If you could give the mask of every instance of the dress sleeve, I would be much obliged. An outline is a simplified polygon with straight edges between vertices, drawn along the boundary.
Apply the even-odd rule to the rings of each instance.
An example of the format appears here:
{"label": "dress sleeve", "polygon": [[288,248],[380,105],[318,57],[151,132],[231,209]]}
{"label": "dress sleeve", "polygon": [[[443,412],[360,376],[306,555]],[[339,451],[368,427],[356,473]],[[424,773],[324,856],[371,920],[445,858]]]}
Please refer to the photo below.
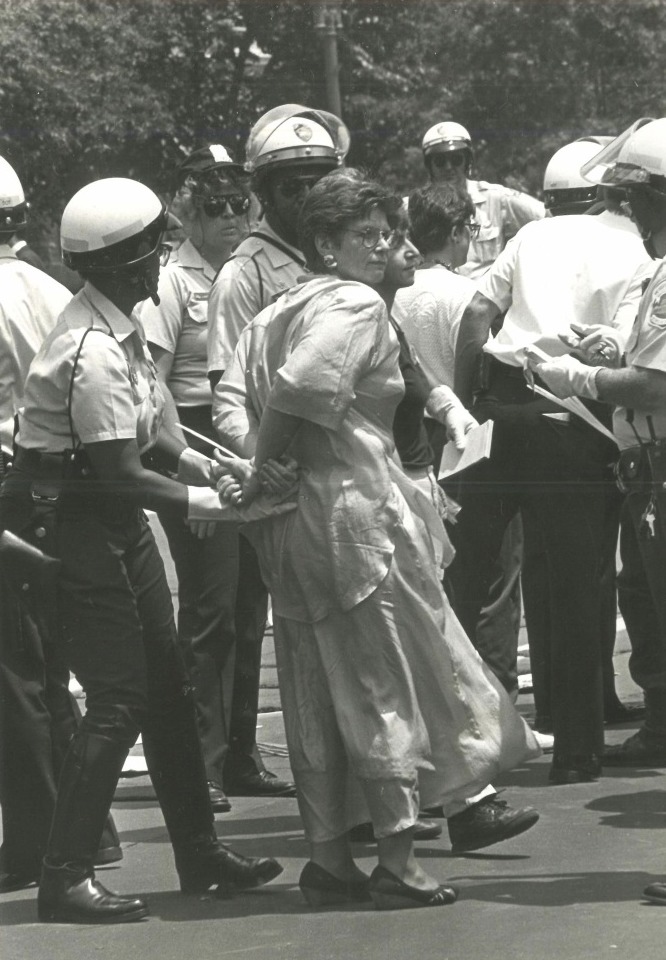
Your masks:
{"label": "dress sleeve", "polygon": [[72,418],[75,431],[83,444],[119,439],[131,439],[137,437],[137,417],[128,361],[119,343],[102,331],[94,330],[87,335],[76,366],[72,395]]}
{"label": "dress sleeve", "polygon": [[258,437],[259,417],[248,393],[248,371],[252,371],[252,364],[248,354],[248,345],[250,341],[250,330],[245,330],[241,336],[232,360],[214,389],[212,416],[213,424],[223,442],[227,442],[233,447],[236,442]]}
{"label": "dress sleeve", "polygon": [[183,323],[183,315],[185,307],[182,289],[175,271],[168,266],[160,272],[158,291],[160,302],[159,306],[155,306],[150,299],[144,301],[140,313],[140,318],[147,341],[154,344],[172,354],[176,352],[177,345],[181,334]]}
{"label": "dress sleeve", "polygon": [[294,329],[287,359],[277,373],[267,404],[277,411],[304,419],[333,430],[338,429],[355,397],[357,384],[370,369],[376,354],[380,333],[388,323],[385,306],[379,298],[371,299],[365,295],[354,294],[350,296],[340,296],[325,303],[310,305],[303,322]]}

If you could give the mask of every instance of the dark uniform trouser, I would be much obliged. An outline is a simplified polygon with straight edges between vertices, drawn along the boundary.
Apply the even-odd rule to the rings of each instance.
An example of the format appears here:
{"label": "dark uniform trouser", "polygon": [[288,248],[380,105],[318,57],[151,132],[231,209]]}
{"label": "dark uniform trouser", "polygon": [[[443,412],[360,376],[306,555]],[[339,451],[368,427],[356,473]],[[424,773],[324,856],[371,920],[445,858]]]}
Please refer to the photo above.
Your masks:
{"label": "dark uniform trouser", "polygon": [[[522,572],[523,601],[529,644],[535,708],[537,720],[551,723],[551,628],[548,605],[543,601],[547,594],[548,566],[545,546],[535,534],[525,550]],[[604,710],[611,711],[619,704],[615,687],[614,656],[618,600],[616,580],[616,561],[621,511],[623,496],[615,486],[610,484],[605,491],[606,504],[600,585],[601,589],[600,625],[601,632]]]}
{"label": "dark uniform trouser", "polygon": [[653,526],[654,536],[649,526],[642,518],[650,500],[650,494],[630,493],[626,498],[622,511],[620,544],[622,569],[618,577],[619,606],[628,632],[632,650],[629,665],[632,678],[645,692],[646,708],[645,729],[666,740],[666,495],[659,495],[657,505],[657,521]]}
{"label": "dark uniform trouser", "polygon": [[548,569],[548,593],[542,600],[548,607],[552,631],[551,698],[557,754],[565,755],[601,754],[603,747],[602,666],[600,619],[600,575],[604,522],[607,463],[613,456],[613,445],[579,421],[550,420],[544,413],[562,413],[561,409],[533,396],[524,383],[521,372],[495,365],[490,386],[479,398],[473,412],[479,421],[495,420],[491,458],[471,469],[453,492],[463,508],[451,532],[457,556],[447,572],[455,612],[487,663],[507,687],[507,678],[501,675],[505,665],[504,636],[482,648],[476,631],[480,610],[487,594],[493,563],[499,555],[505,529],[519,510],[522,515],[526,545],[536,536],[545,549]]}
{"label": "dark uniform trouser", "polygon": [[[11,590],[0,578],[0,801],[2,805],[3,843],[0,853],[0,867],[3,871],[29,877],[38,875],[46,849],[55,803],[59,773],[71,739],[82,721],[78,705],[69,692],[69,671],[55,642],[43,643],[35,624],[20,608]],[[110,816],[100,842],[101,849],[119,846],[119,840]]]}
{"label": "dark uniform trouser", "polygon": [[[179,603],[178,636],[192,682],[199,729],[208,780],[223,784],[225,778],[256,772],[263,769],[256,742],[262,640],[266,624],[268,595],[260,575],[256,554],[234,524],[219,524],[213,536],[204,540],[194,537],[182,520],[160,511],[159,517],[166,534],[177,574]],[[178,410],[180,421],[205,436],[215,439],[210,407],[182,408]],[[211,447],[188,436],[188,443],[209,456]]]}

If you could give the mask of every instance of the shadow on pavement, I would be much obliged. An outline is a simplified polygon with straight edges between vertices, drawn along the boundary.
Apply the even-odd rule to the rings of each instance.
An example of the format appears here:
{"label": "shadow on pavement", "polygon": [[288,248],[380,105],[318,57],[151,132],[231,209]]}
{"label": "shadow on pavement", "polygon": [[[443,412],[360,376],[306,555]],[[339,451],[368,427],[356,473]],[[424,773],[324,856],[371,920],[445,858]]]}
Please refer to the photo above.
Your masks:
{"label": "shadow on pavement", "polygon": [[462,875],[449,877],[450,882],[469,881],[461,890],[461,899],[525,906],[558,907],[575,904],[635,901],[641,900],[643,890],[648,884],[663,879],[642,871],[607,871],[609,872],[559,874],[555,873],[495,876],[488,880],[475,876]]}
{"label": "shadow on pavement", "polygon": [[635,793],[630,793],[606,796],[595,799],[586,804],[587,809],[609,813],[609,816],[602,816],[599,821],[600,825],[626,829],[661,829],[666,828],[666,791],[660,790],[652,790]]}

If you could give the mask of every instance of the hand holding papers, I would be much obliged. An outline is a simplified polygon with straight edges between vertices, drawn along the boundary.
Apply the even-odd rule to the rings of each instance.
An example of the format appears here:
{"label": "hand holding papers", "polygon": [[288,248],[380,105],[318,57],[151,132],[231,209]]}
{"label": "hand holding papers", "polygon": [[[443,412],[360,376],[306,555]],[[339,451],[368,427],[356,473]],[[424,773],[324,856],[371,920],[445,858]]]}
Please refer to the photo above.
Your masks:
{"label": "hand holding papers", "polygon": [[[596,388],[593,384],[595,373],[599,368],[595,367],[588,367],[571,357],[566,357],[555,360],[535,345],[524,348],[530,370],[537,373],[550,385],[556,389],[560,385],[559,393],[567,392],[562,387],[569,387],[571,394],[578,392],[591,398],[596,398]],[[578,416],[600,433],[617,443],[613,434],[587,409],[577,395],[559,396],[533,383],[534,392]],[[559,385],[559,379],[563,379],[564,383]]]}
{"label": "hand holding papers", "polygon": [[493,421],[489,420],[475,427],[466,434],[466,444],[464,450],[459,450],[452,441],[445,445],[440,467],[438,480],[447,478],[464,470],[483,459],[487,459],[490,455],[492,441]]}

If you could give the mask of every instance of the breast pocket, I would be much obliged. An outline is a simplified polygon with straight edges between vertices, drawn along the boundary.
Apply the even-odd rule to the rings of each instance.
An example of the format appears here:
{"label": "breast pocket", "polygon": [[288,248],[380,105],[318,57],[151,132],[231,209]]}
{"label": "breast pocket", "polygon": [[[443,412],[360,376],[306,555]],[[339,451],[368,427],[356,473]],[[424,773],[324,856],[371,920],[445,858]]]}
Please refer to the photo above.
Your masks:
{"label": "breast pocket", "polygon": [[208,304],[208,298],[204,299],[195,298],[191,296],[188,300],[187,305],[187,313],[189,321],[199,327],[207,324]]}
{"label": "breast pocket", "polygon": [[500,227],[486,219],[485,217],[477,215],[477,220],[480,224],[480,231],[478,236],[474,242],[474,246],[479,262],[484,263],[489,263],[494,261],[500,255],[502,248],[502,235]]}

